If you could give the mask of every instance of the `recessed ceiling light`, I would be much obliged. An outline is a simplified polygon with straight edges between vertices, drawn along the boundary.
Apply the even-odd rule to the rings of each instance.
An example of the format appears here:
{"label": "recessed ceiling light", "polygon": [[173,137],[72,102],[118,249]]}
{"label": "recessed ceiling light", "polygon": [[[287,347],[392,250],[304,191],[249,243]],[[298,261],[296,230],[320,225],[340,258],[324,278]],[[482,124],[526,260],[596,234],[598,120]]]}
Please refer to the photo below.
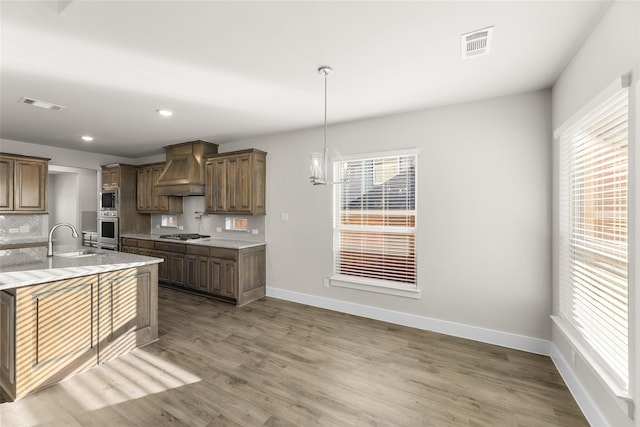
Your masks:
{"label": "recessed ceiling light", "polygon": [[93,136],[85,135],[80,138],[86,142],[90,142],[94,140]]}
{"label": "recessed ceiling light", "polygon": [[160,116],[168,117],[173,115],[173,112],[169,110],[163,109],[160,109],[156,110],[158,114],[162,115]]}

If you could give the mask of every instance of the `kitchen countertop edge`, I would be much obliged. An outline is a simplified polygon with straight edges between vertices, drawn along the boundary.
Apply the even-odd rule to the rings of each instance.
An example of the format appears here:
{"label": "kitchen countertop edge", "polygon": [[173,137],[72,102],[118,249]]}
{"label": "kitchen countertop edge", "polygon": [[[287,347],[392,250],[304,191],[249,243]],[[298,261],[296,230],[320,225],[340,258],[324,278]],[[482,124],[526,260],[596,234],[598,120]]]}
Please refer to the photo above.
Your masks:
{"label": "kitchen countertop edge", "polygon": [[106,258],[98,257],[79,258],[74,262],[74,258],[62,260],[66,265],[45,268],[45,263],[49,263],[49,258],[45,259],[40,262],[22,265],[13,266],[13,270],[0,272],[0,291],[62,280],[120,270],[163,262],[161,259],[147,256],[109,252]]}
{"label": "kitchen countertop edge", "polygon": [[233,249],[244,249],[254,247],[263,246],[267,244],[264,242],[256,242],[225,239],[220,239],[210,238],[206,239],[180,240],[164,239],[159,237],[159,235],[134,233],[122,234],[120,238],[128,238],[144,240],[150,240],[168,243],[189,244],[194,245],[214,247]]}

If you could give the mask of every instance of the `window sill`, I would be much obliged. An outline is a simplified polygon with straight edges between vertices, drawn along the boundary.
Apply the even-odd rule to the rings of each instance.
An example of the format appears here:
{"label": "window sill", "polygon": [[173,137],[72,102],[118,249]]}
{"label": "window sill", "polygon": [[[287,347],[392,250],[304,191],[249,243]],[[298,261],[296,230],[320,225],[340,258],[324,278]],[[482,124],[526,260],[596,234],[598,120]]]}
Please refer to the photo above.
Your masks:
{"label": "window sill", "polygon": [[421,299],[421,291],[413,286],[401,284],[394,285],[392,286],[383,281],[373,279],[359,278],[343,275],[335,275],[329,278],[330,286],[346,288],[364,291],[391,295],[415,299]]}
{"label": "window sill", "polygon": [[593,372],[617,399],[622,403],[621,407],[624,407],[629,418],[634,419],[635,404],[628,390],[621,386],[608,372],[606,368],[602,367],[596,358],[591,355],[591,351],[582,343],[582,340],[569,323],[564,319],[557,315],[552,315],[551,318],[560,331],[569,342],[573,348],[592,370]]}

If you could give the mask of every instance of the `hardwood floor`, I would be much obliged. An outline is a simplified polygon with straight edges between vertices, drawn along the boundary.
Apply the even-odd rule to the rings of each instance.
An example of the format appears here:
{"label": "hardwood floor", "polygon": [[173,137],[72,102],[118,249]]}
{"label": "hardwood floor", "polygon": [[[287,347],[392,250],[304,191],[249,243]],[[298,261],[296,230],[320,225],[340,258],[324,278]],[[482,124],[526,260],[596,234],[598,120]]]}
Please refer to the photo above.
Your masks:
{"label": "hardwood floor", "polygon": [[257,301],[242,308],[161,287],[159,306],[159,341],[16,402],[0,404],[0,426],[183,426],[496,426],[577,426],[588,425],[549,358],[448,336],[357,317],[270,298]]}

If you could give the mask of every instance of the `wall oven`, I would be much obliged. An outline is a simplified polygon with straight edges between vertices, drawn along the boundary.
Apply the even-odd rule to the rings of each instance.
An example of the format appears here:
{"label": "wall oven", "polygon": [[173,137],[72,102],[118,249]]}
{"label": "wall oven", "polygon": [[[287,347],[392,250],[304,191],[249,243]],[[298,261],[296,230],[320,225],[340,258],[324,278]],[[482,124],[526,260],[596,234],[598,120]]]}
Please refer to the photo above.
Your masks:
{"label": "wall oven", "polygon": [[119,241],[118,218],[116,217],[98,217],[98,247],[101,249],[114,250],[118,250]]}

